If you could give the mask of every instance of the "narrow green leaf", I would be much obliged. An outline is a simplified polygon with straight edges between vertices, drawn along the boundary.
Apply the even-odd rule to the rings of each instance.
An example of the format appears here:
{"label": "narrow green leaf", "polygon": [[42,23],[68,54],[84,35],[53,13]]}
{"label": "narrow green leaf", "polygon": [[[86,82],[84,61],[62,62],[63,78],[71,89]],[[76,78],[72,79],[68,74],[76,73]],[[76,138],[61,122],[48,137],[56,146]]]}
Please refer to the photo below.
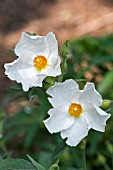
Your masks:
{"label": "narrow green leaf", "polygon": [[17,84],[10,87],[12,89],[18,90],[22,90],[22,86],[19,84]]}
{"label": "narrow green leaf", "polygon": [[35,33],[30,34],[33,36],[34,36],[38,35]]}
{"label": "narrow green leaf", "polygon": [[35,170],[37,169],[33,166],[34,165],[29,162],[23,159],[6,159],[0,162],[0,170]]}
{"label": "narrow green leaf", "polygon": [[37,34],[36,33],[32,33],[26,32],[28,34],[32,36],[36,36]]}
{"label": "narrow green leaf", "polygon": [[29,133],[26,133],[26,136],[24,140],[24,146],[25,148],[29,148],[31,146],[34,139],[37,133],[39,126],[38,128],[38,124],[33,124],[32,126],[28,126],[28,131],[27,132]]}
{"label": "narrow green leaf", "polygon": [[52,158],[54,159],[61,155],[63,153],[67,146],[65,142],[65,140],[62,140],[56,147],[54,151],[53,150]]}
{"label": "narrow green leaf", "polygon": [[102,95],[110,94],[109,93],[111,89],[112,91],[113,83],[113,70],[109,72],[108,71],[105,77],[103,82],[99,85],[98,90]]}
{"label": "narrow green leaf", "polygon": [[27,155],[30,160],[34,166],[35,166],[37,170],[46,170],[43,166],[38,163],[32,158],[28,155]]}
{"label": "narrow green leaf", "polygon": [[70,170],[82,170],[82,169],[70,168],[67,169]]}
{"label": "narrow green leaf", "polygon": [[14,49],[8,49],[11,53],[17,56]]}

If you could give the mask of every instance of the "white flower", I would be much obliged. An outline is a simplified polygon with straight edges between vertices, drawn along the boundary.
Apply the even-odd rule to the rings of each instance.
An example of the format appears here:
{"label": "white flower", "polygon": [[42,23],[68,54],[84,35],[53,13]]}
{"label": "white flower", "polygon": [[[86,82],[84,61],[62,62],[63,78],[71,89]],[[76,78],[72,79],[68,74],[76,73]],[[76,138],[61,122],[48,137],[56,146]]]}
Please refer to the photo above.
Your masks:
{"label": "white flower", "polygon": [[49,33],[45,36],[41,36],[35,35],[37,36],[32,36],[28,34],[23,32],[21,37],[18,43],[15,48],[15,52],[18,57],[18,59],[11,63],[5,64],[5,66],[4,66],[6,70],[5,73],[11,80],[15,80],[19,83],[21,83],[24,91],[28,91],[30,87],[35,87],[39,86],[42,87],[42,82],[46,76],[51,76],[55,77],[61,74],[60,64],[61,62],[60,58],[58,54],[58,46],[57,41],[54,34],[51,32]]}
{"label": "white flower", "polygon": [[66,143],[71,146],[76,146],[84,137],[88,135],[88,132],[91,128],[98,131],[103,132],[105,131],[105,127],[107,119],[111,116],[98,107],[101,106],[103,100],[102,99],[99,93],[97,92],[93,83],[86,83],[84,90],[79,90],[78,84],[73,80],[69,79],[62,83],[55,83],[55,85],[47,90],[47,93],[53,98],[48,98],[50,103],[52,104],[53,108],[48,111],[48,114],[51,116],[43,122],[50,133],[54,133],[61,132],[61,137],[64,138],[62,139],[67,138]]}

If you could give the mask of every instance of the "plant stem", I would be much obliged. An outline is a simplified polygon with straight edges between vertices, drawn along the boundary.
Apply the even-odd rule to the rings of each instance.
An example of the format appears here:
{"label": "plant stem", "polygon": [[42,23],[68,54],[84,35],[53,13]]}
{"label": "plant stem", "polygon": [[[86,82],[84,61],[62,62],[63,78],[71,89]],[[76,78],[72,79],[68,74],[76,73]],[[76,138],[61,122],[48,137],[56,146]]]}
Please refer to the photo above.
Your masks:
{"label": "plant stem", "polygon": [[111,157],[112,163],[112,170],[113,170],[113,153],[111,153]]}
{"label": "plant stem", "polygon": [[86,141],[87,140],[83,139],[81,147],[82,153],[82,158],[83,170],[86,170],[86,160],[85,151],[86,145]]}

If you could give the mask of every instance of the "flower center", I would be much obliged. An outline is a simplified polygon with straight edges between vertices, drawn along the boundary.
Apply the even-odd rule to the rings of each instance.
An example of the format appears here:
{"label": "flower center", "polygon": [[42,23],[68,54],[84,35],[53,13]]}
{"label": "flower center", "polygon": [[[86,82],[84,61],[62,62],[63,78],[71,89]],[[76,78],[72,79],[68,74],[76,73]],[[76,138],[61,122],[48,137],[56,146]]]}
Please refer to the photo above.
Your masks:
{"label": "flower center", "polygon": [[71,117],[72,116],[73,116],[77,118],[78,117],[80,117],[81,113],[82,115],[83,110],[82,106],[79,104],[75,103],[71,103],[71,105],[69,107],[68,111]]}
{"label": "flower center", "polygon": [[47,65],[47,60],[44,56],[40,55],[38,56],[36,56],[33,61],[33,66],[35,66],[35,68],[39,71],[41,71],[43,68],[44,70]]}

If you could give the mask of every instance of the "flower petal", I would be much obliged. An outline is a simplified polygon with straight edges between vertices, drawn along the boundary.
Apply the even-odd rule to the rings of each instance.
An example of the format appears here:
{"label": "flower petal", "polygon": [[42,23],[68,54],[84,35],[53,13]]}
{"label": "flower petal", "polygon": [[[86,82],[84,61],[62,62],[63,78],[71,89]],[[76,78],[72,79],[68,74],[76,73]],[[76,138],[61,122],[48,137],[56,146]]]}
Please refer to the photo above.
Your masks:
{"label": "flower petal", "polygon": [[18,59],[11,63],[7,64],[4,65],[5,69],[6,69],[5,73],[11,80],[15,80],[19,83],[21,83],[24,91],[28,91],[30,87],[35,87],[40,86],[41,88],[42,84],[43,79],[47,76],[45,75],[37,75],[37,70],[36,72],[35,68],[30,65],[25,63],[22,61],[21,60],[19,57]]}
{"label": "flower petal", "polygon": [[[45,77],[50,76],[57,76],[61,74],[60,63],[61,61],[59,56],[58,55],[58,46],[57,41],[54,34],[50,32],[45,36],[41,36],[35,35],[37,36],[32,36],[24,32],[23,32],[21,37],[18,43],[15,48],[15,52],[18,57],[18,59],[11,63],[7,64],[5,64],[5,69],[6,69],[5,73],[10,79],[15,80],[19,83],[22,83],[23,89],[24,91],[28,91],[29,88],[38,86],[42,87],[42,82]],[[45,68],[40,70],[36,69],[34,65],[34,58],[38,56],[39,55],[44,56],[47,60],[47,66],[45,66]]]}
{"label": "flower petal", "polygon": [[71,99],[71,103],[77,103],[82,104],[80,98],[81,100],[82,93],[80,89],[79,91],[75,91],[72,96]]}
{"label": "flower petal", "polygon": [[71,101],[71,97],[73,94],[75,92],[79,90],[78,84],[74,81],[74,80],[70,79],[62,83],[54,83],[56,84],[47,90],[47,94],[51,95],[53,98],[48,98],[50,103],[51,103],[53,107],[57,107],[61,105],[65,104],[69,105]]}
{"label": "flower petal", "polygon": [[71,146],[76,146],[84,137],[88,135],[88,133],[89,127],[87,122],[84,116],[82,114],[79,118],[75,118],[74,120],[74,124],[69,128],[65,130],[62,130],[61,132],[61,136],[63,139],[66,138],[67,138],[67,139],[66,143]]}
{"label": "flower petal", "polygon": [[55,35],[51,32],[50,31],[47,35],[47,39],[49,46],[49,55],[51,59],[51,54],[58,55],[58,45]]}
{"label": "flower petal", "polygon": [[101,105],[103,100],[100,94],[97,92],[93,83],[88,83],[90,82],[86,83],[84,90],[82,91],[81,100],[84,101],[88,101],[98,106],[100,106]]}
{"label": "flower petal", "polygon": [[48,64],[47,69],[47,73],[49,76],[53,76],[54,77],[60,75],[61,75],[61,70],[60,66],[61,60],[59,56],[57,55],[58,56],[53,55],[53,58],[50,59],[52,60],[48,59],[49,66]]}
{"label": "flower petal", "polygon": [[111,115],[105,112],[97,106],[87,102],[88,103],[84,103],[83,110],[84,108],[84,114],[87,120],[89,125],[90,125],[90,129],[91,128],[98,131],[103,132],[105,131],[105,128],[106,122],[110,116]]}
{"label": "flower petal", "polygon": [[21,57],[21,59],[31,63],[33,61],[34,57],[36,57],[38,55],[45,55],[43,56],[48,57],[49,53],[49,45],[46,39],[46,36],[32,36],[24,32],[23,32],[21,37],[18,43],[15,48],[15,52],[17,56]]}
{"label": "flower petal", "polygon": [[66,106],[61,106],[61,107],[50,109],[52,110],[48,113],[51,115],[50,118],[46,119],[44,122],[45,125],[49,132],[52,133],[60,132],[61,130],[69,128],[74,122],[74,117],[70,116],[68,112],[65,107]]}
{"label": "flower petal", "polygon": [[47,40],[49,47],[48,63],[49,65],[47,68],[47,74],[50,76],[55,76],[53,77],[60,75],[61,75],[61,70],[60,66],[61,60],[59,55],[58,54],[58,45],[55,35],[51,32],[49,32],[46,37],[47,39]]}

